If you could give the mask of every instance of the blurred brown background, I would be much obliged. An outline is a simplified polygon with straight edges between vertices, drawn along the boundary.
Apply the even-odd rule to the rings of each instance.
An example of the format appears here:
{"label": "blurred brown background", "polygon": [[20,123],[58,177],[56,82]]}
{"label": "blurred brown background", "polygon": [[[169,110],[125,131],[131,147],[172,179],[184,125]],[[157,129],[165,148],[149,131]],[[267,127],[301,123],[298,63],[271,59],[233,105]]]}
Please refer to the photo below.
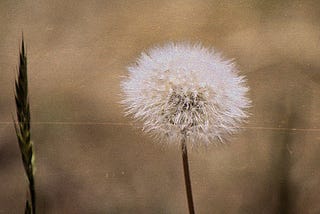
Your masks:
{"label": "blurred brown background", "polygon": [[162,44],[168,41],[200,41],[206,46],[213,46],[230,58],[235,58],[242,73],[247,76],[253,105],[249,122],[230,144],[194,151],[189,155],[196,213],[320,213],[320,109],[320,2],[304,0],[283,1],[271,0],[216,1],[202,0],[128,1],[120,0],[99,1],[17,0],[0,0],[0,209],[0,213],[23,213],[26,194],[26,180],[13,127],[11,114],[15,112],[13,93],[13,84],[16,72],[22,30],[27,46],[32,124],[32,136],[36,151],[36,185],[38,201],[37,208],[40,213],[187,213],[187,208],[180,151],[175,147],[162,146],[131,125],[131,119],[123,116],[123,108],[119,105],[121,76],[126,75],[126,66],[134,61],[140,52],[156,44]]}

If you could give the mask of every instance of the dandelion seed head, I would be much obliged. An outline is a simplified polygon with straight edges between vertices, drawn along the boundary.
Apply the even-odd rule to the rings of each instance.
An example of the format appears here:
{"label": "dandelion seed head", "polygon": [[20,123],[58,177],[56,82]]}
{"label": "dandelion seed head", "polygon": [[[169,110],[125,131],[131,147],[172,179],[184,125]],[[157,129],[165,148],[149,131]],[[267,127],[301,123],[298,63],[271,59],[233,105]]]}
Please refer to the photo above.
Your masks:
{"label": "dandelion seed head", "polygon": [[232,61],[224,59],[212,49],[204,48],[201,44],[194,45],[186,43],[170,43],[164,46],[153,48],[141,54],[134,65],[128,67],[129,75],[122,83],[123,96],[123,103],[126,108],[126,113],[131,115],[137,120],[143,122],[143,130],[153,135],[161,141],[180,142],[183,137],[192,144],[203,143],[222,142],[235,133],[248,116],[247,110],[250,105],[250,101],[247,97],[248,88],[244,77],[239,75],[235,65]]}

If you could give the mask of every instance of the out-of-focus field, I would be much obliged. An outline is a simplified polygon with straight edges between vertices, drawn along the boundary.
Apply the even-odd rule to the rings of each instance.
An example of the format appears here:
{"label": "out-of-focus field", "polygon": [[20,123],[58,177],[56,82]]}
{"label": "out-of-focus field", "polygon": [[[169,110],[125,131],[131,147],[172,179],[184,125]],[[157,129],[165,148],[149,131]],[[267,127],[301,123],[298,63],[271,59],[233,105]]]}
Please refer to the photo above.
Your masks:
{"label": "out-of-focus field", "polygon": [[106,1],[77,1],[37,0],[31,1],[1,0],[0,5],[0,192],[0,213],[23,213],[26,194],[26,180],[12,123],[12,115],[15,111],[13,93],[21,34],[23,30],[27,47],[31,111],[32,115],[32,133],[36,154],[36,188],[39,213],[53,214],[106,213],[187,213],[187,208],[180,151],[174,146],[162,146],[130,124],[131,120],[123,117],[123,109],[120,104],[120,83],[122,76],[126,75],[126,66],[134,61],[140,52],[156,44],[162,44],[168,41],[182,41],[201,42],[206,46],[213,46],[227,57],[235,59],[242,73],[247,76],[253,106],[251,110],[252,116],[239,135],[234,137],[230,144],[192,151],[189,155],[196,213],[279,213],[284,206],[291,213],[320,213],[320,51],[320,1],[295,1],[258,0],[228,1],[193,0],[139,1],[120,0]]}

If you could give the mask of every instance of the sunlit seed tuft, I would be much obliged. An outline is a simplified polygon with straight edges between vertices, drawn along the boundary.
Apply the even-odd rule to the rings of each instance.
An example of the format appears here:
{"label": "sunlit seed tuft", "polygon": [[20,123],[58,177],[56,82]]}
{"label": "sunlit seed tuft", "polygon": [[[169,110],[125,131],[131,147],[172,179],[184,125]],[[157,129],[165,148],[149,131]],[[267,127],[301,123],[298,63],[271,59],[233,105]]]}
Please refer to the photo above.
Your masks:
{"label": "sunlit seed tuft", "polygon": [[251,103],[247,96],[248,88],[246,84],[244,76],[239,75],[234,63],[229,60],[224,59],[212,49],[205,48],[200,45],[194,45],[183,43],[170,43],[162,47],[155,47],[144,53],[138,58],[136,63],[128,68],[129,75],[122,83],[122,89],[124,94],[123,103],[125,105],[127,114],[131,114],[135,119],[143,122],[143,130],[153,135],[161,141],[180,142],[182,138],[186,137],[188,142],[195,144],[202,143],[222,142],[229,136],[237,131],[242,122],[248,117],[247,110]]}

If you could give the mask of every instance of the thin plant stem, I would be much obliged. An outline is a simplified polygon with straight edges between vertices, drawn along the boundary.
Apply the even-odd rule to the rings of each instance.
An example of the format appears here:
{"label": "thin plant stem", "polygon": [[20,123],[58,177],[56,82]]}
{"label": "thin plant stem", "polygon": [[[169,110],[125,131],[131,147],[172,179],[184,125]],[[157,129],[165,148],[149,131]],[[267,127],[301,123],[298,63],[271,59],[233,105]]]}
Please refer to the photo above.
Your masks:
{"label": "thin plant stem", "polygon": [[30,182],[29,185],[30,193],[31,197],[31,201],[33,214],[36,214],[36,201],[35,186],[34,177],[32,176],[29,182]]}
{"label": "thin plant stem", "polygon": [[195,213],[194,208],[192,193],[191,181],[190,177],[188,159],[188,154],[186,140],[184,137],[181,141],[181,148],[183,164],[184,174],[186,191],[188,203],[189,212],[190,214],[194,214]]}
{"label": "thin plant stem", "polygon": [[36,199],[35,184],[34,173],[35,169],[34,162],[34,149],[33,144],[31,140],[31,133],[30,120],[31,122],[30,111],[28,93],[28,88],[27,65],[27,59],[24,44],[24,40],[22,38],[19,62],[19,67],[17,80],[15,82],[15,98],[17,114],[17,123],[14,121],[14,125],[22,159],[26,175],[28,179],[29,187],[29,196],[26,201],[25,214],[36,214]]}

